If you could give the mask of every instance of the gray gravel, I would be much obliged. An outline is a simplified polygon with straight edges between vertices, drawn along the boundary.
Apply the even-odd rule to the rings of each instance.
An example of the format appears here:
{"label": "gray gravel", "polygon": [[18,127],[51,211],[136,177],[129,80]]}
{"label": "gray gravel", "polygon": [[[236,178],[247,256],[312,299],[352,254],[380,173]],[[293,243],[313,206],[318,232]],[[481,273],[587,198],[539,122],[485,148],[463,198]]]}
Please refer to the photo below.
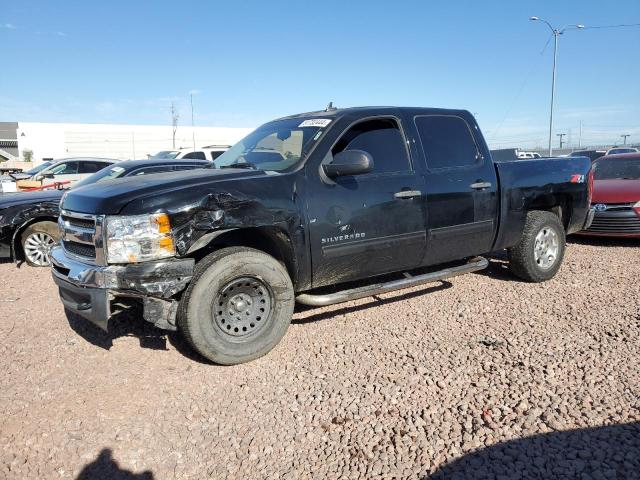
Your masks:
{"label": "gray gravel", "polygon": [[168,337],[140,321],[119,317],[113,339],[79,320],[66,318],[47,270],[0,264],[0,478],[240,478],[442,478],[640,478],[640,242],[583,240],[569,244],[564,265],[556,279],[541,285],[520,283],[496,260],[488,272],[458,277],[447,283],[321,309],[300,310],[282,343],[268,356],[243,366],[222,367],[205,364],[176,334]]}

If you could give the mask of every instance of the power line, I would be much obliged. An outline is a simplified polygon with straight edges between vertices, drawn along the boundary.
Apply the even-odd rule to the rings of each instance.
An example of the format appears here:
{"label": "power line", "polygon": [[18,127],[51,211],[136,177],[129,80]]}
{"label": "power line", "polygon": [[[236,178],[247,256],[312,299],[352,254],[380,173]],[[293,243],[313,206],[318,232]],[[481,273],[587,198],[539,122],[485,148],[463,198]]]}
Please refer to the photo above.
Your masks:
{"label": "power line", "polygon": [[616,28],[635,27],[639,27],[640,23],[637,23],[633,24],[620,24],[616,25],[596,26],[586,26],[582,28],[584,29],[605,29]]}
{"label": "power line", "polygon": [[530,70],[524,77],[522,82],[517,92],[510,105],[504,114],[498,126],[488,137],[492,139],[496,138],[508,116],[509,116],[513,108],[523,92],[529,81],[535,69],[538,67],[542,57],[548,45],[552,35],[550,34],[543,48],[540,52],[540,57],[537,62],[531,62]]}

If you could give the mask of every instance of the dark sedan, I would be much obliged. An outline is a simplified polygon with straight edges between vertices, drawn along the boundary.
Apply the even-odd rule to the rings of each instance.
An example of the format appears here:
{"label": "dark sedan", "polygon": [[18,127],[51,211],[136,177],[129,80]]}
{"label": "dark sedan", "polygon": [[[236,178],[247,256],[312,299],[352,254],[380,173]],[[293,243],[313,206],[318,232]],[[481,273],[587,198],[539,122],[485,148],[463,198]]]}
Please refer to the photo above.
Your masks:
{"label": "dark sedan", "polygon": [[597,160],[594,164],[594,182],[592,200],[592,206],[595,210],[594,220],[588,229],[579,233],[589,235],[627,237],[640,237],[640,153],[608,155]]}
{"label": "dark sedan", "polygon": [[[31,266],[50,266],[49,253],[51,247],[57,243],[59,236],[57,221],[60,201],[65,191],[60,190],[39,191],[7,194],[0,195],[0,258],[9,258],[15,261],[25,260]],[[74,190],[83,186],[114,180],[118,178],[200,168],[211,166],[213,162],[197,160],[139,160],[123,161],[99,171],[74,185]]]}

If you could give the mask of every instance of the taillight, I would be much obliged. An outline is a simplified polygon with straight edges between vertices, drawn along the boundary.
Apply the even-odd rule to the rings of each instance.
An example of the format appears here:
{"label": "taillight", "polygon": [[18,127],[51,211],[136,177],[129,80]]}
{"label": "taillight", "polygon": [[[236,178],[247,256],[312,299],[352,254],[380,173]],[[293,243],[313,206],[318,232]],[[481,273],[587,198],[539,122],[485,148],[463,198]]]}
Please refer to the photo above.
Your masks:
{"label": "taillight", "polygon": [[637,215],[640,216],[640,201],[639,201],[635,203],[632,208]]}

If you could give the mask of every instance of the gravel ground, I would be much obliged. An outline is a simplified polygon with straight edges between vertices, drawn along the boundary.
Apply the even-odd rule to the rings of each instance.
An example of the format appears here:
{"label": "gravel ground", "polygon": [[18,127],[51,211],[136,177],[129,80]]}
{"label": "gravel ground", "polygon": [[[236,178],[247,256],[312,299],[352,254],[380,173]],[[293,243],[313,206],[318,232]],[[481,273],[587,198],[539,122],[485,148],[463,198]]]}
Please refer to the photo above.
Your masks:
{"label": "gravel ground", "polygon": [[82,321],[66,318],[47,270],[0,264],[0,478],[164,479],[169,478],[510,478],[640,478],[640,241],[575,240],[569,245],[563,268],[553,281],[537,285],[522,283],[510,275],[501,261],[495,259],[487,272],[454,278],[450,282],[321,309],[300,309],[282,343],[266,357],[242,366],[223,367],[206,364],[176,334],[167,336],[139,320],[119,318],[110,337]]}

